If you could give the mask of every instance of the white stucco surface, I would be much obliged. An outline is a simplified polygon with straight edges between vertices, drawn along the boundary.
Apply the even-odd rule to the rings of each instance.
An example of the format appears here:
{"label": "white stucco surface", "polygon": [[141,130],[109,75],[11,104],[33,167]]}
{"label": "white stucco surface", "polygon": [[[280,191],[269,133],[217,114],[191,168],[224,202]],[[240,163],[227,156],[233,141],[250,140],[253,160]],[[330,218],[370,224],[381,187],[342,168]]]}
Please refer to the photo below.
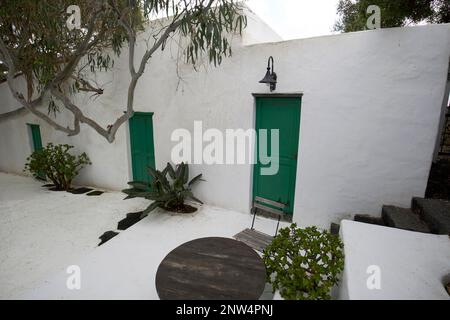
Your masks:
{"label": "white stucco surface", "polygon": [[[196,214],[176,215],[154,211],[150,216],[124,231],[100,247],[98,237],[106,231],[115,230],[118,222],[124,218],[128,212],[135,212],[146,208],[150,201],[139,199],[123,200],[124,193],[109,191],[98,197],[49,191],[42,187],[40,183],[28,177],[0,173],[0,299],[116,299],[158,299],[154,283],[157,268],[164,257],[173,249],[183,243],[197,238],[221,236],[230,238],[251,225],[252,219],[251,215],[203,205]],[[81,290],[67,290],[66,281],[69,276],[66,272],[67,268],[77,264],[81,269]],[[277,221],[256,217],[255,229],[274,235]],[[281,222],[281,227],[287,225]]]}
{"label": "white stucco surface", "polygon": [[[344,220],[341,224],[341,236],[344,242],[345,254],[345,266],[343,278],[340,287],[340,299],[362,300],[395,299],[403,300],[438,299],[450,300],[449,296],[444,287],[444,280],[450,281],[450,238],[446,236],[419,233]],[[367,270],[369,266],[378,266],[380,271],[380,289],[368,290],[367,281],[374,271],[369,274]]]}
{"label": "white stucco surface", "polygon": [[[146,207],[149,201],[138,199],[122,201],[124,195],[117,192],[109,192],[99,197],[92,197],[47,191],[29,178],[0,174],[0,184],[2,191],[0,210],[0,298],[5,299],[159,299],[155,286],[155,277],[158,266],[163,259],[171,250],[188,241],[204,237],[226,237],[230,238],[251,225],[252,215],[203,205],[195,214],[175,215],[157,211],[101,246],[97,247],[99,242],[98,237],[105,231],[115,229],[118,221],[125,217],[125,213],[141,210]],[[66,285],[69,275],[65,269],[75,264],[81,268],[81,290],[69,290]],[[256,217],[255,229],[270,234],[275,234],[277,221]],[[284,222],[279,227],[287,226]]]}
{"label": "white stucco surface", "polygon": [[[196,73],[191,66],[175,63],[177,55],[174,46],[169,45],[163,53],[155,54],[136,90],[135,111],[153,112],[156,165],[161,169],[170,159],[171,149],[176,143],[170,141],[171,132],[180,127],[193,131],[194,121],[201,120],[204,128],[231,129],[248,129],[254,127],[255,108],[252,93],[269,93],[269,88],[257,82],[264,76],[268,56],[274,56],[275,68],[279,78],[276,93],[303,92],[298,166],[293,220],[303,225],[318,225],[328,229],[330,222],[336,222],[355,213],[380,214],[382,204],[409,206],[412,196],[424,196],[437,135],[450,53],[450,25],[429,25],[416,27],[388,29],[282,42],[242,46],[242,39],[234,37],[234,57],[225,60],[219,68],[201,67]],[[115,143],[109,144],[91,129],[83,125],[81,134],[70,138],[52,130],[32,116],[28,116],[0,124],[0,171],[20,173],[30,149],[25,122],[41,123],[43,142],[64,142],[76,146],[76,151],[86,151],[94,164],[81,173],[77,182],[120,190],[131,180],[128,129],[125,125],[119,130]],[[252,194],[252,165],[192,165],[193,174],[202,172],[207,181],[196,188],[196,193],[207,204],[242,212],[249,212]],[[76,100],[88,115],[96,116],[105,127],[123,112],[129,78],[126,53],[116,61],[113,72],[97,75],[97,83],[104,84],[105,94],[95,100],[79,95]],[[0,89],[1,104],[10,103],[4,84]],[[144,46],[140,46],[136,54],[142,56]],[[57,117],[64,122],[64,114]]]}
{"label": "white stucco surface", "polygon": [[278,34],[264,21],[261,18],[248,8],[247,8],[246,12],[247,22],[247,26],[242,36],[242,44],[245,45],[259,44],[263,43],[283,41],[282,37]]}
{"label": "white stucco surface", "polygon": [[65,192],[54,192],[42,187],[42,183],[30,178],[0,173],[0,299],[16,299],[25,292],[33,288],[44,279],[64,270],[90,252],[94,251],[100,242],[99,238],[105,231],[117,229],[117,222],[125,218],[126,213],[142,210],[148,202],[142,199],[135,199],[123,201],[124,195],[117,192],[107,192],[98,197],[91,197],[84,195],[75,195]]}

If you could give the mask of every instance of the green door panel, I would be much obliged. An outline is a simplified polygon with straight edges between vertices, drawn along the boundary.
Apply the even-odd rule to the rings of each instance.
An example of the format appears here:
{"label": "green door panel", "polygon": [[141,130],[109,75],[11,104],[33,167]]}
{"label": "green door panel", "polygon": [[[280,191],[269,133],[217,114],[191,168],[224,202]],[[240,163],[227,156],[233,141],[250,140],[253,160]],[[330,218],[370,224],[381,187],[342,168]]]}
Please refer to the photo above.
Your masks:
{"label": "green door panel", "polygon": [[[40,130],[40,126],[36,124],[27,124],[29,128],[31,135],[32,143],[33,151],[43,150],[42,141]],[[37,177],[38,178],[45,180],[46,179],[46,175],[42,172],[38,172]]]}
{"label": "green door panel", "polygon": [[135,112],[133,117],[129,120],[130,140],[130,144],[132,164],[133,181],[138,181],[150,183],[152,181],[147,168],[149,167],[155,168],[155,154],[154,149],[153,126],[153,113],[147,113]]}
{"label": "green door panel", "polygon": [[32,142],[33,147],[33,151],[41,150],[42,148],[42,141],[41,136],[40,129],[39,125],[35,124],[28,124],[29,127],[31,132]]}
{"label": "green door panel", "polygon": [[[260,134],[259,129],[268,129],[268,155],[272,155],[272,149],[270,135],[270,129],[279,129],[279,169],[277,174],[273,175],[261,175],[261,168],[270,167],[272,164],[264,165],[258,160],[254,167],[253,182],[253,198],[258,197],[285,204],[285,213],[289,214],[293,214],[297,168],[301,106],[301,98],[288,98],[258,97],[256,100],[256,126],[258,141],[259,142]],[[256,151],[259,156],[259,143],[257,143]]]}

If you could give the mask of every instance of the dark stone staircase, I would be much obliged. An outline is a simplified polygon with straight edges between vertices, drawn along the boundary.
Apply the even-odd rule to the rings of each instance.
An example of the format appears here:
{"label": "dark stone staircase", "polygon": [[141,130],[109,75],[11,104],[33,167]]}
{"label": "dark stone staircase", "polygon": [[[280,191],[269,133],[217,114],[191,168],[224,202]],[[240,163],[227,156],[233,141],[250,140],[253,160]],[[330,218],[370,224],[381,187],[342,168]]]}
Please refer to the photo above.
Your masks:
{"label": "dark stone staircase", "polygon": [[355,215],[354,220],[360,222],[379,225],[417,232],[439,234],[450,234],[450,201],[432,199],[412,198],[412,209],[394,207],[396,206],[383,206],[381,218],[367,215]]}
{"label": "dark stone staircase", "polygon": [[425,223],[430,227],[431,233],[440,234],[450,234],[450,202],[441,200],[429,199],[413,198],[413,208],[420,216]]}

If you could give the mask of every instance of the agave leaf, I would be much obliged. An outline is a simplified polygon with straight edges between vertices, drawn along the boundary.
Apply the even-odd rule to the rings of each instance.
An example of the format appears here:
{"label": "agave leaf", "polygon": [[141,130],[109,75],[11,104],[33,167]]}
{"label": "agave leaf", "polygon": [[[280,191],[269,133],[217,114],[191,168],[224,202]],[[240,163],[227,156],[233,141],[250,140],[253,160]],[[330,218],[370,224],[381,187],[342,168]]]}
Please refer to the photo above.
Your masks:
{"label": "agave leaf", "polygon": [[146,199],[151,200],[157,201],[161,195],[159,193],[151,192],[147,192],[146,196],[145,197]]}
{"label": "agave leaf", "polygon": [[147,190],[149,187],[148,183],[146,183],[142,181],[131,181],[133,182],[128,182],[129,185],[136,189]]}
{"label": "agave leaf", "polygon": [[183,181],[183,185],[188,183],[189,179],[189,168],[187,164],[184,164],[185,169],[184,174]]}
{"label": "agave leaf", "polygon": [[177,197],[175,193],[169,192],[171,193],[167,193],[159,196],[156,200],[159,201],[164,202],[169,201],[173,199],[176,199]]}
{"label": "agave leaf", "polygon": [[156,184],[160,183],[161,187],[167,191],[168,192],[172,191],[171,190],[171,186],[168,180],[165,175],[161,172],[150,167],[148,167],[148,169],[155,181],[154,184]]}
{"label": "agave leaf", "polygon": [[187,197],[189,198],[195,202],[200,203],[198,204],[203,204],[203,202],[199,199],[192,195],[192,196]]}
{"label": "agave leaf", "polygon": [[155,179],[157,179],[157,176],[156,175],[158,171],[153,168],[149,166],[148,167],[147,166],[148,172],[152,178],[153,177]]}
{"label": "agave leaf", "polygon": [[192,186],[194,184],[199,181],[205,181],[200,178],[202,178],[202,174],[199,174],[199,175],[193,178],[188,184],[188,186]]}
{"label": "agave leaf", "polygon": [[125,189],[121,191],[124,193],[130,195],[135,194],[139,192],[140,192],[140,191],[133,188],[129,188],[131,189]]}
{"label": "agave leaf", "polygon": [[156,174],[158,178],[157,178],[160,183],[161,183],[161,187],[164,189],[168,192],[172,191],[172,188],[170,183],[166,177],[159,172],[156,173]]}
{"label": "agave leaf", "polygon": [[183,161],[182,163],[177,165],[176,168],[175,176],[177,176],[174,178],[178,178],[180,175],[180,173],[184,165]]}
{"label": "agave leaf", "polygon": [[192,192],[190,190],[187,190],[183,191],[183,196],[184,196],[191,199],[192,200],[198,203],[203,204],[203,202],[194,196]]}
{"label": "agave leaf", "polygon": [[134,192],[130,193],[125,193],[132,197],[137,198],[137,197],[142,198],[147,198],[149,196],[149,192]]}
{"label": "agave leaf", "polygon": [[179,170],[177,176],[177,177],[174,183],[174,187],[179,190],[180,189],[182,189],[182,186],[186,183],[184,182],[186,170],[187,166],[183,163],[179,165]]}
{"label": "agave leaf", "polygon": [[176,175],[175,171],[173,167],[170,163],[167,163],[167,165],[165,169],[164,169],[162,173],[165,176],[167,176],[168,173],[169,175],[172,179],[176,179]]}
{"label": "agave leaf", "polygon": [[157,201],[156,201],[151,204],[144,210],[142,216],[141,214],[141,218],[144,214],[145,216],[149,213],[154,210],[161,205],[161,203]]}

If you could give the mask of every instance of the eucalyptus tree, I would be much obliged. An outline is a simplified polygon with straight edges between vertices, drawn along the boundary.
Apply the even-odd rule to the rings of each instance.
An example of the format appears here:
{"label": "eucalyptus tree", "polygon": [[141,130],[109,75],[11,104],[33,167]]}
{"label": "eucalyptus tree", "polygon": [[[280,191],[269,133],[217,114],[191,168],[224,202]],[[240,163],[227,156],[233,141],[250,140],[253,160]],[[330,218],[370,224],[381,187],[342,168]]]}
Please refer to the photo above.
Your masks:
{"label": "eucalyptus tree", "polygon": [[[15,1],[3,1],[0,10],[0,69],[12,95],[20,104],[20,108],[0,114],[0,122],[30,112],[46,122],[55,129],[72,136],[80,133],[80,124],[86,124],[110,142],[114,142],[117,131],[134,113],[134,98],[136,85],[146,70],[147,64],[155,52],[164,49],[171,38],[178,37],[183,40],[182,49],[186,62],[194,64],[205,57],[210,62],[219,65],[223,58],[232,55],[230,34],[241,33],[246,24],[246,19],[241,2],[230,0],[19,0]],[[124,114],[119,117],[110,125],[102,127],[97,119],[87,116],[79,106],[74,102],[73,95],[82,92],[91,92],[95,95],[103,95],[103,89],[88,79],[94,73],[111,69],[114,65],[114,59],[125,51],[128,56],[128,66],[130,77]],[[147,40],[144,55],[137,57],[136,50],[139,35],[147,28],[155,28]],[[73,124],[69,126],[59,123],[54,115],[61,111],[61,107],[73,116]],[[70,23],[74,23],[77,16],[69,16],[71,8],[78,8],[80,13],[79,25],[73,28],[68,27]],[[26,81],[26,89],[19,88],[15,79],[19,76]],[[43,111],[41,106],[48,107]]]}
{"label": "eucalyptus tree", "polygon": [[337,11],[339,18],[334,27],[336,31],[349,32],[364,30],[368,19],[367,8],[372,5],[376,5],[380,7],[381,11],[381,27],[385,28],[392,27],[398,27],[405,26],[412,23],[417,23],[425,21],[432,23],[446,23],[450,22],[450,0],[355,0],[339,0]]}

